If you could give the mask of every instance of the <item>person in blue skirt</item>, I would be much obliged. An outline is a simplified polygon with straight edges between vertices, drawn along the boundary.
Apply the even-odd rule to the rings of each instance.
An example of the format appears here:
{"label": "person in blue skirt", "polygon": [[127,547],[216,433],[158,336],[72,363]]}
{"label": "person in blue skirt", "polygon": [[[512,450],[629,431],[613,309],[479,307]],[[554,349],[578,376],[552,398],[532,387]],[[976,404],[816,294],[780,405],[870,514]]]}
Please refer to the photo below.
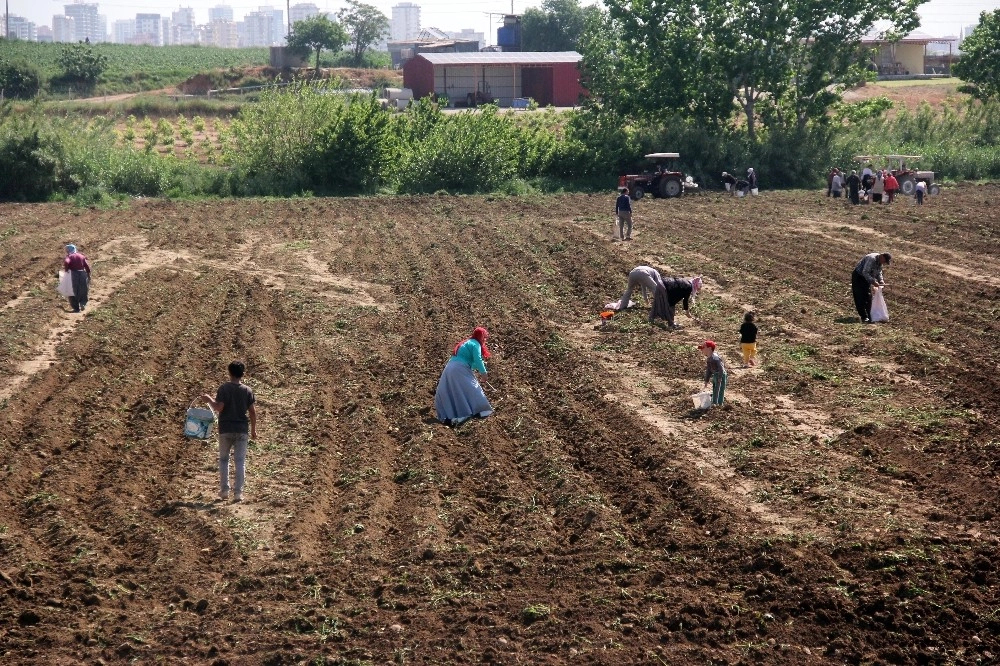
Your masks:
{"label": "person in blue skirt", "polygon": [[492,407],[473,371],[486,375],[487,371],[484,361],[489,359],[491,354],[485,344],[489,334],[486,328],[477,326],[469,338],[457,344],[440,377],[435,396],[435,408],[438,420],[447,425],[458,425],[473,417],[486,417],[493,413]]}

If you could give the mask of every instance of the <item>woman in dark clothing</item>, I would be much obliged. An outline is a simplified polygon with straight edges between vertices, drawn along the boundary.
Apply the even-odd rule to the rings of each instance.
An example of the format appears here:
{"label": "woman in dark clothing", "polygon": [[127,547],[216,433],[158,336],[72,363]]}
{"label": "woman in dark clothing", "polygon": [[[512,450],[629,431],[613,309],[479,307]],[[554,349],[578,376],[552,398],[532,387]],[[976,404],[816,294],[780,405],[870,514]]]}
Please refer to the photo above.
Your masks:
{"label": "woman in dark clothing", "polygon": [[861,184],[861,180],[857,174],[856,170],[852,170],[850,175],[846,178],[846,184],[848,188],[849,196],[851,203],[858,206],[860,200],[859,196],[859,192]]}
{"label": "woman in dark clothing", "polygon": [[687,278],[680,278],[676,277],[663,280],[667,298],[666,310],[664,317],[671,328],[678,328],[674,321],[675,313],[675,306],[682,301],[685,312],[689,310],[689,301],[701,289],[701,277]]}

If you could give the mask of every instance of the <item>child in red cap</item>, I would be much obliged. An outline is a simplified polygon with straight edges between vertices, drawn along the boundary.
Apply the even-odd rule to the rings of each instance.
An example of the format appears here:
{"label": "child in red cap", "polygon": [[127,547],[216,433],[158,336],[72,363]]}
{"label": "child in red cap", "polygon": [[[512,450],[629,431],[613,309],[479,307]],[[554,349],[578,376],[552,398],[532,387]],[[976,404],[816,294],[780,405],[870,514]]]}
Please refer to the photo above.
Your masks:
{"label": "child in red cap", "polygon": [[721,406],[724,402],[724,397],[727,380],[727,374],[724,363],[720,355],[716,351],[716,343],[711,340],[706,340],[697,347],[707,359],[707,363],[705,375],[705,389],[711,384],[712,388],[712,404]]}

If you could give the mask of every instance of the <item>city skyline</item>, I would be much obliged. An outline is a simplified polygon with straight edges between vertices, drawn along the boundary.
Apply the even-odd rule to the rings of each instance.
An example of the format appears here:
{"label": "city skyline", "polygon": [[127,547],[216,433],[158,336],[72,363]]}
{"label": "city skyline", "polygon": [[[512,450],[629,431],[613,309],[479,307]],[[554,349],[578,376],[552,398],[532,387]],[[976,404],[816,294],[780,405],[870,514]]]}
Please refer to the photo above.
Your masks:
{"label": "city skyline", "polygon": [[[459,4],[449,0],[408,0],[420,8],[420,20],[422,28],[433,27],[450,32],[471,29],[485,34],[487,45],[494,44],[502,15],[508,13],[522,13],[528,8],[541,6],[541,0],[471,0]],[[189,7],[194,10],[196,24],[200,25],[209,23],[209,9],[219,5],[226,5],[232,8],[235,21],[242,21],[247,14],[268,6],[286,13],[289,4],[294,5],[299,2],[220,2],[216,0],[198,0],[189,2],[167,3],[162,0],[131,0],[127,3],[119,1],[115,2],[97,2],[99,14],[106,17],[109,30],[115,21],[135,18],[137,14],[157,13],[167,18],[180,9]],[[964,27],[975,24],[981,11],[992,11],[1000,8],[1000,0],[931,0],[917,9],[922,18],[920,30],[936,37],[957,36]],[[44,0],[40,2],[29,2],[25,0],[8,0],[10,15],[22,17],[38,26],[53,26],[53,16],[64,14],[64,5],[71,4],[60,0]],[[311,0],[323,12],[335,14],[346,5],[340,0]],[[369,2],[391,19],[393,6],[400,4],[399,0],[375,0]]]}

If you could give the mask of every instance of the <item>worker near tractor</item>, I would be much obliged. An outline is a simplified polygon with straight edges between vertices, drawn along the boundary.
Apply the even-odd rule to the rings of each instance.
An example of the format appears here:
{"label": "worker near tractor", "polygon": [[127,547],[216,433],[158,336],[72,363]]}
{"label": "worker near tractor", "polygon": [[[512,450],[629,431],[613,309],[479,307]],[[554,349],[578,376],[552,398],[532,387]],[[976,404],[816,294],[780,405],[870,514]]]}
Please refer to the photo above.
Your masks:
{"label": "worker near tractor", "polygon": [[435,395],[435,408],[438,420],[447,425],[457,426],[474,417],[484,418],[493,413],[492,407],[473,371],[483,375],[488,373],[484,362],[492,356],[486,345],[489,334],[485,327],[476,327],[469,338],[456,344],[439,380]]}
{"label": "worker near tractor", "polygon": [[882,202],[885,189],[885,184],[882,171],[876,171],[873,176],[873,181],[871,187],[871,199],[872,203],[880,203]]}
{"label": "worker near tractor", "polygon": [[631,241],[632,225],[632,218],[631,199],[629,195],[629,189],[626,187],[622,187],[619,195],[616,200],[615,213],[619,234],[619,238],[624,241]]}
{"label": "worker near tractor", "polygon": [[748,193],[755,195],[757,194],[758,186],[758,177],[753,167],[749,167],[747,174],[747,185]]}
{"label": "worker near tractor", "polygon": [[927,190],[927,186],[925,181],[916,181],[915,189],[916,205],[923,205],[925,196]]}
{"label": "worker near tractor", "polygon": [[830,191],[833,198],[841,198],[844,184],[839,169],[834,169],[834,173],[831,177],[830,184]]}
{"label": "worker near tractor", "polygon": [[891,172],[885,171],[884,185],[886,197],[886,203],[890,204],[893,203],[896,193],[899,189],[899,184],[897,179]]}
{"label": "worker near tractor", "polygon": [[857,205],[860,203],[860,199],[859,195],[861,184],[861,180],[857,174],[856,170],[852,170],[846,181],[846,186],[847,184],[849,198],[852,204]]}
{"label": "worker near tractor", "polygon": [[66,255],[63,261],[64,269],[70,273],[73,295],[68,297],[69,303],[73,312],[79,313],[85,309],[89,299],[89,284],[91,276],[91,267],[86,256],[78,251],[74,244],[66,244],[65,249]]}
{"label": "worker near tractor", "polygon": [[852,272],[852,294],[856,309],[863,324],[871,323],[871,313],[873,292],[877,289],[884,286],[883,271],[883,266],[888,266],[892,258],[890,253],[876,253],[868,253],[861,259]]}

